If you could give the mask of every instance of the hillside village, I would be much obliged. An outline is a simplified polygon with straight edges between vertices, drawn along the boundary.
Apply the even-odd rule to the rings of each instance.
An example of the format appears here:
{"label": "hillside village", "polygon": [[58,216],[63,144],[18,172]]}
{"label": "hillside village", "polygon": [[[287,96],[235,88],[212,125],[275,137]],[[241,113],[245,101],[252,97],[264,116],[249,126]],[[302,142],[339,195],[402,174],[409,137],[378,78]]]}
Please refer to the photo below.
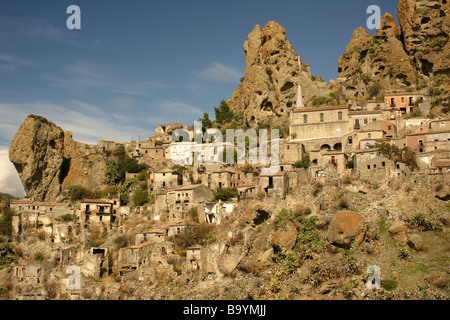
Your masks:
{"label": "hillside village", "polygon": [[[450,286],[449,242],[450,210],[450,119],[446,102],[435,99],[435,94],[425,87],[380,88],[373,85],[365,100],[348,94],[309,97],[310,84],[303,86],[300,81],[283,89],[289,101],[283,107],[286,121],[262,121],[254,125],[247,115],[232,107],[233,101],[222,101],[212,121],[206,112],[201,120],[202,130],[196,132],[193,125],[174,122],[156,127],[152,135],[141,141],[101,141],[96,145],[76,146],[87,162],[94,156],[105,162],[96,171],[97,179],[76,180],[76,165],[74,160],[61,161],[51,183],[59,179],[55,195],[49,198],[50,193],[8,201],[3,214],[9,217],[9,228],[5,227],[7,218],[2,219],[0,290],[3,299],[32,300],[55,299],[334,299],[448,299]],[[257,131],[279,129],[279,162],[274,172],[261,163],[225,164],[225,150],[229,147],[235,155],[238,146],[207,139],[196,149],[196,135],[205,135],[212,130],[241,129],[245,131],[253,128]],[[370,290],[366,285],[369,265],[377,265],[381,268],[382,289]],[[31,116],[23,123],[35,128],[37,137],[43,128],[56,126],[40,116]],[[43,183],[24,176],[26,165],[12,159],[26,187],[32,189]],[[296,55],[297,69],[312,81],[306,65]],[[189,141],[180,141],[175,134],[178,128],[189,134]],[[66,142],[71,132],[54,135]],[[193,163],[200,154],[193,154],[192,150],[200,150],[203,162]],[[51,158],[49,141],[45,157]],[[71,270],[79,270],[80,279],[75,277]],[[181,156],[186,155],[182,163],[173,161]],[[79,280],[79,286],[72,285],[71,279]],[[41,174],[41,182],[48,178]]]}

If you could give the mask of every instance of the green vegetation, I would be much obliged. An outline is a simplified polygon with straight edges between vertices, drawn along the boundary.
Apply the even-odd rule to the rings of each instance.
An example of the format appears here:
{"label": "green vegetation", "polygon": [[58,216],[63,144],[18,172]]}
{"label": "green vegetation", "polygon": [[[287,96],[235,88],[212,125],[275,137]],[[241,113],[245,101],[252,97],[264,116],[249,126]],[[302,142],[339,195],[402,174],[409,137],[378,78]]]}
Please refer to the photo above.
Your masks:
{"label": "green vegetation", "polygon": [[196,206],[191,206],[188,211],[188,215],[190,218],[190,220],[198,223],[199,222],[198,213],[198,207]]}
{"label": "green vegetation", "polygon": [[12,217],[14,216],[15,212],[13,209],[9,208],[8,208],[4,210],[0,217],[0,233],[6,234],[8,235],[12,234],[13,229],[12,224]]}
{"label": "green vegetation", "polygon": [[2,243],[4,242],[0,243],[0,266],[8,266],[17,259],[18,255],[15,248],[12,244],[8,243]]}
{"label": "green vegetation", "polygon": [[397,286],[398,285],[397,281],[396,281],[392,279],[381,280],[381,287],[386,290],[390,291],[394,290]]}
{"label": "green vegetation", "polygon": [[121,235],[114,239],[114,243],[116,244],[118,249],[124,248],[128,246],[129,246],[129,240],[127,236],[125,235]]}
{"label": "green vegetation", "polygon": [[220,200],[223,201],[227,201],[231,200],[231,199],[239,196],[238,190],[235,188],[221,188],[223,189],[219,189],[213,192],[213,197],[212,201],[215,202]]}
{"label": "green vegetation", "polygon": [[137,188],[134,192],[132,196],[132,202],[134,206],[142,206],[150,202],[150,198],[147,190],[139,188]]}
{"label": "green vegetation", "polygon": [[416,227],[417,228],[422,231],[442,231],[443,229],[443,224],[438,220],[434,218],[431,218],[427,217],[422,213],[418,213],[409,219],[409,223]]}
{"label": "green vegetation", "polygon": [[[198,226],[193,226],[187,227],[185,231],[178,234],[170,238],[169,241],[172,241],[174,244],[174,252],[185,257],[187,248],[196,245],[205,245],[207,240],[212,238],[213,227],[207,224],[202,224]],[[208,240],[211,242],[212,240]]]}
{"label": "green vegetation", "polygon": [[97,199],[102,197],[102,192],[99,190],[91,190],[80,185],[72,185],[69,190],[69,197],[70,201],[74,202],[77,201],[84,199]]}
{"label": "green vegetation", "polygon": [[225,100],[222,100],[218,108],[214,107],[215,113],[215,121],[219,123],[220,124],[225,124],[231,122],[234,116],[234,112],[230,110],[229,106],[226,102]]}
{"label": "green vegetation", "polygon": [[113,153],[113,159],[109,161],[106,171],[105,176],[105,180],[106,184],[111,185],[115,185],[125,182],[125,173],[139,173],[143,171],[148,169],[148,165],[144,164],[140,164],[136,159],[132,159],[127,155],[123,146],[119,145]]}
{"label": "green vegetation", "polygon": [[76,221],[77,219],[77,218],[76,214],[65,214],[60,216],[60,219],[65,222]]}
{"label": "green vegetation", "polygon": [[313,106],[327,105],[331,103],[333,101],[331,97],[329,96],[317,96],[319,97],[314,97],[312,102]]}
{"label": "green vegetation", "polygon": [[372,98],[376,97],[381,93],[382,87],[380,84],[376,83],[372,85],[368,88],[368,95],[369,99],[374,99]]}
{"label": "green vegetation", "polygon": [[299,168],[308,168],[310,163],[310,158],[307,156],[303,156],[302,159],[294,164],[294,167]]}

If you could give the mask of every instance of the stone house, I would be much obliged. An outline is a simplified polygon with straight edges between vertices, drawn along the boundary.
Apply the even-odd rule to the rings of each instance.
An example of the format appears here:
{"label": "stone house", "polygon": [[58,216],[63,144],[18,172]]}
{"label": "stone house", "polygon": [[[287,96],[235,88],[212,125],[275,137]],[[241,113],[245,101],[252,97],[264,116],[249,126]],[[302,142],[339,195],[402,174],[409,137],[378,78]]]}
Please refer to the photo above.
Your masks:
{"label": "stone house", "polygon": [[123,275],[131,271],[137,270],[140,271],[140,269],[153,263],[159,262],[164,260],[166,255],[173,253],[173,244],[170,242],[145,242],[138,244],[120,249],[119,252],[118,257],[119,275]]}
{"label": "stone house", "polygon": [[384,93],[384,96],[386,107],[390,109],[397,109],[407,114],[411,113],[414,107],[418,105],[418,103],[425,101],[428,97],[427,95],[419,93],[407,92],[402,92],[398,93]]}
{"label": "stone house", "polygon": [[450,129],[450,118],[445,118],[443,119],[438,119],[430,121],[429,126],[429,130],[432,131],[449,131]]}
{"label": "stone house", "polygon": [[22,200],[17,200],[11,203],[10,207],[18,213],[23,212],[32,212],[42,216],[45,215],[51,217],[56,217],[67,214],[72,214],[73,210],[70,204],[68,203],[44,202],[35,202],[29,199],[24,199]]}
{"label": "stone house", "polygon": [[303,168],[296,168],[288,171],[288,176],[289,188],[298,189],[308,184],[309,182],[309,177],[307,169]]}
{"label": "stone house", "polygon": [[397,129],[395,124],[391,122],[380,120],[381,121],[376,121],[369,123],[371,124],[366,125],[361,129],[364,131],[382,131],[383,133],[383,137],[389,138],[393,138],[396,137],[397,133]]}
{"label": "stone house", "polygon": [[86,199],[80,202],[80,220],[86,222],[90,222],[94,223],[99,222],[111,223],[115,221],[120,207],[120,201],[117,199],[108,200],[110,199]]}
{"label": "stone house", "polygon": [[228,188],[232,186],[232,181],[235,174],[235,170],[225,168],[221,170],[209,172],[203,175],[202,180],[202,184],[206,185],[209,189],[215,190],[224,188]]}
{"label": "stone house", "polygon": [[163,230],[159,229],[149,229],[151,230],[144,231],[136,234],[135,239],[135,244],[139,244],[147,242],[163,242],[165,239],[165,234]]}
{"label": "stone house", "polygon": [[174,188],[183,184],[182,176],[178,174],[176,170],[168,169],[164,169],[162,170],[156,171],[152,173],[150,178],[149,185],[150,191],[153,192],[163,191],[167,189]]}
{"label": "stone house", "polygon": [[448,159],[437,159],[433,166],[431,166],[428,172],[430,173],[443,174],[449,174],[450,172],[450,160]]}
{"label": "stone house", "polygon": [[378,121],[383,120],[383,115],[382,111],[375,110],[371,111],[367,110],[362,110],[364,111],[349,111],[348,113],[348,117],[350,124],[354,126],[352,127],[356,130],[360,129],[369,124]]}
{"label": "stone house", "polygon": [[119,145],[123,145],[123,143],[119,141],[112,141],[100,140],[97,145],[97,149],[101,150],[102,151],[111,150],[115,150]]}
{"label": "stone house", "polygon": [[15,266],[13,270],[13,283],[15,284],[19,283],[24,284],[28,284],[34,286],[42,284],[43,276],[43,270],[41,264],[35,263],[30,263],[28,264]]}
{"label": "stone house", "polygon": [[440,131],[434,131],[414,133],[406,135],[406,146],[410,148],[419,152],[431,151],[425,149],[429,146],[432,145],[430,149],[432,150],[435,149],[433,145],[437,143],[445,144],[446,147],[450,141],[450,130],[444,130]]}
{"label": "stone house", "polygon": [[289,163],[294,163],[302,159],[304,153],[306,152],[303,144],[299,142],[291,141],[287,142],[283,141],[280,141],[279,147],[280,157],[280,161],[286,162]]}
{"label": "stone house", "polygon": [[93,247],[87,250],[82,250],[77,258],[77,262],[81,263],[80,268],[81,272],[86,276],[103,277],[107,277],[109,274],[110,268],[108,254],[108,249],[104,248]]}
{"label": "stone house", "polygon": [[212,190],[204,185],[199,184],[197,185],[188,185],[183,187],[167,190],[166,192],[156,195],[154,210],[154,220],[159,220],[164,217],[173,220],[185,219],[189,208],[196,206],[203,201],[209,201],[213,196]]}
{"label": "stone house", "polygon": [[196,271],[201,269],[201,246],[197,244],[197,245],[187,248],[186,253],[186,261],[184,269],[187,271]]}
{"label": "stone house", "polygon": [[235,207],[236,207],[236,203],[232,202],[225,202],[219,201],[217,202],[202,202],[198,207],[198,218],[201,223],[211,223],[220,224],[222,219],[226,216],[232,213]]}
{"label": "stone house", "polygon": [[291,111],[290,118],[290,135],[294,141],[299,141],[319,139],[325,139],[341,137],[351,132],[352,128],[349,122],[347,106],[318,106],[320,107],[304,108],[298,108]]}
{"label": "stone house", "polygon": [[236,188],[239,194],[238,200],[239,199],[252,198],[257,196],[257,185],[256,185],[252,183],[245,183],[237,186]]}
{"label": "stone house", "polygon": [[368,168],[366,162],[374,159],[380,156],[380,153],[379,148],[372,148],[370,149],[366,149],[358,150],[354,153],[353,158],[354,169],[358,170],[362,170],[363,169]]}
{"label": "stone house", "polygon": [[261,174],[259,184],[259,188],[263,190],[266,195],[275,197],[280,198],[284,198],[289,190],[289,182],[287,172],[276,172],[278,173],[273,173]]}

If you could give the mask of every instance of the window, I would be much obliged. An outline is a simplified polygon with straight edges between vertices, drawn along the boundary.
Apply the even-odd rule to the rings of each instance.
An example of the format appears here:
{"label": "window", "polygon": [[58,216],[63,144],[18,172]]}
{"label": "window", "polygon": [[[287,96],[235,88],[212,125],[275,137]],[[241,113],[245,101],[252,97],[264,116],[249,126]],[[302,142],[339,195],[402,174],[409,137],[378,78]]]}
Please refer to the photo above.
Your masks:
{"label": "window", "polygon": [[364,124],[367,124],[368,123],[368,119],[366,119],[368,118],[364,119]]}
{"label": "window", "polygon": [[368,138],[371,138],[371,133],[368,133]]}
{"label": "window", "polygon": [[364,154],[361,154],[361,159],[364,159]]}
{"label": "window", "polygon": [[303,123],[307,123],[308,121],[308,116],[307,115],[303,115]]}
{"label": "window", "polygon": [[440,123],[440,128],[441,130],[445,129],[445,123],[443,122]]}
{"label": "window", "polygon": [[322,112],[320,115],[320,122],[324,122],[324,115]]}
{"label": "window", "polygon": [[370,155],[371,159],[374,159],[375,155],[375,153],[371,153]]}
{"label": "window", "polygon": [[388,126],[388,130],[390,131],[391,130],[391,126]]}
{"label": "window", "polygon": [[338,120],[342,120],[343,119],[342,114],[342,112],[338,112]]}
{"label": "window", "polygon": [[401,97],[401,101],[403,104],[404,101],[404,97]]}

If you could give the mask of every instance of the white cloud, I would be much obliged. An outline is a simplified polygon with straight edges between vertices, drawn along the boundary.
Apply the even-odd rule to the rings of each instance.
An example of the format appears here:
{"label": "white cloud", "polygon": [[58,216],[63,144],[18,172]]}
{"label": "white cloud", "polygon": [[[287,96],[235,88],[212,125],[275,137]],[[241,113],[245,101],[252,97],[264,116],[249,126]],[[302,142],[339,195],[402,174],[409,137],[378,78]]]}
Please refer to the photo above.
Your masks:
{"label": "white cloud", "polygon": [[242,77],[242,73],[234,68],[230,67],[218,62],[213,62],[210,66],[203,70],[195,72],[197,76],[205,80],[222,83],[238,83],[240,78]]}
{"label": "white cloud", "polygon": [[13,55],[6,54],[0,53],[0,70],[11,72],[15,71],[18,67],[22,66],[26,66],[30,65],[30,62],[25,60],[20,59]]}
{"label": "white cloud", "polygon": [[24,197],[26,194],[23,188],[23,186],[19,176],[13,164],[10,162],[8,153],[9,149],[6,147],[0,146],[0,192],[4,193],[8,193],[14,196],[19,197]]}
{"label": "white cloud", "polygon": [[111,72],[111,68],[103,66],[99,63],[85,59],[79,59],[64,68],[64,75],[56,76],[49,74],[43,75],[44,79],[49,81],[50,85],[77,92],[88,90],[97,90],[100,88],[112,93],[134,96],[147,96],[155,92],[156,89],[170,88],[170,86],[158,81],[144,81],[131,83],[124,80],[119,76]]}
{"label": "white cloud", "polygon": [[54,123],[65,131],[71,131],[75,140],[86,143],[95,144],[101,139],[110,140],[130,141],[131,137],[136,137],[140,132],[147,133],[151,131],[140,128],[133,125],[133,118],[128,118],[118,124],[114,120],[114,114],[110,114],[97,106],[76,100],[70,100],[64,107],[58,104],[41,101],[22,103],[10,103],[0,102],[0,110],[2,110],[2,116],[0,119],[0,136],[3,144],[10,142],[21,125],[28,115],[33,114],[43,116]]}

